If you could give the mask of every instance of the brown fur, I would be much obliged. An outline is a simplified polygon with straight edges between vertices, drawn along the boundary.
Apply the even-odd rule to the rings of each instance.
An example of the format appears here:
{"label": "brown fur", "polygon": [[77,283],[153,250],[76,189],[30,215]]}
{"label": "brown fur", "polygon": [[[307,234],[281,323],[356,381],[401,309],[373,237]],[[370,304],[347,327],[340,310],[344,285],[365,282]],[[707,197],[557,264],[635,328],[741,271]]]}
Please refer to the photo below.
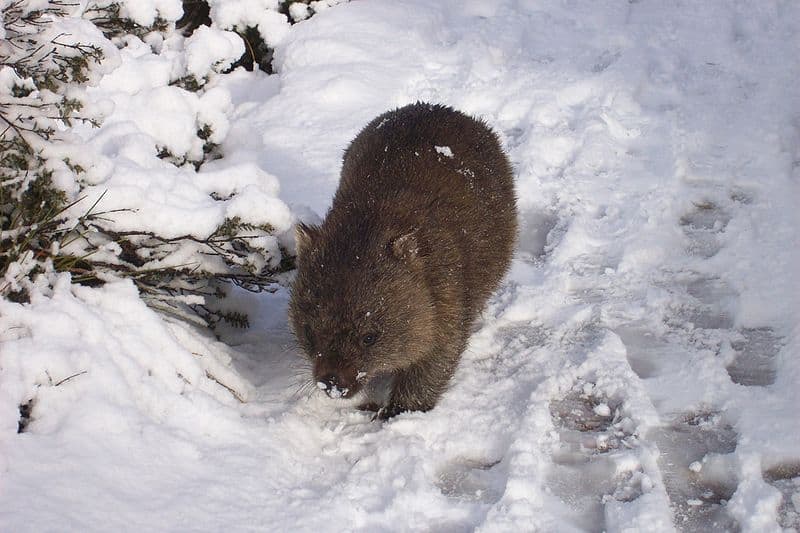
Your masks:
{"label": "brown fur", "polygon": [[[428,410],[434,407],[448,383],[468,342],[470,327],[508,268],[514,247],[517,225],[512,170],[495,134],[485,124],[448,107],[419,103],[382,114],[365,127],[345,152],[340,184],[325,220],[320,227],[298,227],[298,270],[291,294],[290,321],[299,342],[313,363],[314,379],[333,396],[351,397],[363,389],[367,393],[363,408],[380,409],[384,419],[404,410]],[[453,157],[439,152],[434,147],[449,147]]]}

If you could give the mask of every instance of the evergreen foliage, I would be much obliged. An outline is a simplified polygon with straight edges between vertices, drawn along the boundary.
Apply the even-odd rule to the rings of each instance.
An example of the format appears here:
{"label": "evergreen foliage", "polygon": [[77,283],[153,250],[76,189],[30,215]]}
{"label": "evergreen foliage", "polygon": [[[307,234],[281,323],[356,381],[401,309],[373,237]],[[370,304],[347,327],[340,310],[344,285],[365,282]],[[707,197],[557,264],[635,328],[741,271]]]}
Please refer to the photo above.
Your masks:
{"label": "evergreen foliage", "polygon": [[[257,68],[269,74],[273,73],[272,63],[274,50],[266,43],[263,36],[258,27],[250,26],[236,26],[229,28],[224,28],[234,31],[241,37],[245,47],[245,52],[240,59],[231,66],[231,70],[241,66],[250,71]],[[203,25],[209,26],[214,23],[213,11],[206,0],[182,0],[184,15],[175,25],[187,36],[191,35],[194,30]],[[285,16],[291,25],[307,19],[316,13],[318,9],[349,1],[347,0],[283,0],[277,4],[276,10]]]}
{"label": "evergreen foliage", "polygon": [[[229,218],[205,239],[190,235],[167,237],[151,231],[113,231],[107,221],[112,212],[103,211],[102,197],[89,207],[81,208],[85,203],[81,175],[85,170],[53,147],[62,145],[71,125],[80,120],[98,126],[99,122],[86,113],[82,87],[92,78],[93,70],[103,59],[103,50],[95,43],[75,42],[71,36],[54,32],[52,21],[78,14],[95,25],[113,43],[131,34],[144,39],[149,34],[174,32],[174,25],[158,17],[152,26],[143,26],[121,16],[120,3],[91,3],[82,7],[68,0],[14,0],[0,7],[4,37],[0,42],[0,296],[19,302],[28,301],[32,287],[52,283],[57,273],[68,272],[75,283],[98,287],[111,279],[128,278],[136,284],[143,298],[154,308],[214,327],[221,320],[243,328],[249,324],[244,313],[218,310],[216,303],[225,296],[230,283],[252,291],[274,291],[275,275],[292,267],[291,260],[283,257],[278,267],[263,243],[274,232],[270,226],[248,224],[237,218]],[[162,148],[160,156],[179,166],[189,164],[198,169],[206,160],[222,157],[218,145],[211,141],[212,127],[200,123],[196,135],[204,141],[202,161],[190,161],[185,154],[172,154]],[[75,187],[65,189],[53,180],[55,168],[72,174]],[[175,84],[194,91],[201,91],[205,80],[192,80],[188,76]],[[178,251],[189,260],[177,266],[169,258]]]}

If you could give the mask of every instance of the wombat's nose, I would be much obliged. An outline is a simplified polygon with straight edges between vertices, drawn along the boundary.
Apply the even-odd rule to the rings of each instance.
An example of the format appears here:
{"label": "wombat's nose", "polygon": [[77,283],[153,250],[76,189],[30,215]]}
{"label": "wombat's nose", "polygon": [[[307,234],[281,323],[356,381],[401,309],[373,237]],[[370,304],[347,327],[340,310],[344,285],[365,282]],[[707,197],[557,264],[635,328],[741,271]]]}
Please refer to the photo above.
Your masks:
{"label": "wombat's nose", "polygon": [[317,383],[317,387],[322,390],[324,390],[329,397],[334,398],[340,398],[349,392],[349,388],[340,388],[338,385],[338,380],[335,374],[325,374]]}
{"label": "wombat's nose", "polygon": [[336,384],[337,379],[335,375],[331,374],[326,374],[317,381],[317,387],[322,390],[327,391],[333,388]]}

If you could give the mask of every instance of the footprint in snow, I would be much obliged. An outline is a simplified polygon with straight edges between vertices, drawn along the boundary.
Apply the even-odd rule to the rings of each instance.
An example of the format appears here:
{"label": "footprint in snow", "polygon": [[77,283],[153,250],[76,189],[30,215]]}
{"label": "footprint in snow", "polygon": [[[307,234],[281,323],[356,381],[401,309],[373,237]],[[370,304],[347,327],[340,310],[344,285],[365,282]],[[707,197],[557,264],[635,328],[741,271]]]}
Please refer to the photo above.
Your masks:
{"label": "footprint in snow", "polygon": [[688,532],[723,531],[737,531],[739,526],[735,519],[727,512],[726,505],[736,489],[735,475],[729,455],[735,450],[738,436],[731,426],[724,422],[718,413],[703,412],[681,415],[668,425],[652,430],[648,436],[648,440],[654,440],[660,452],[659,464],[672,508],[675,525],[679,531]]}
{"label": "footprint in snow", "polygon": [[694,328],[718,330],[729,329],[734,326],[733,314],[738,296],[735,290],[723,279],[711,277],[700,277],[688,283],[686,290],[691,300],[681,314],[681,318],[692,324]]}
{"label": "footprint in snow", "polygon": [[[733,383],[747,386],[766,386],[774,383],[776,376],[776,359],[783,340],[772,328],[744,328],[728,333],[733,354],[733,360],[725,367]],[[733,312],[737,304],[738,295],[727,282],[719,278],[710,278],[702,277],[687,283],[686,290],[692,301],[679,313],[681,319],[692,324],[694,328],[710,330],[732,330],[734,326]]]}
{"label": "footprint in snow", "polygon": [[435,483],[443,495],[456,499],[491,504],[499,501],[505,489],[505,484],[507,477],[500,466],[500,461],[488,461],[463,459],[452,462],[440,470]]}
{"label": "footprint in snow", "polygon": [[622,53],[619,51],[615,51],[605,50],[597,59],[591,70],[595,73],[602,73],[617,61],[621,57]]}
{"label": "footprint in snow", "polygon": [[560,237],[559,232],[564,232],[555,213],[545,210],[530,209],[520,214],[520,226],[518,242],[518,249],[528,262],[535,262],[544,258]]}
{"label": "footprint in snow", "polygon": [[684,233],[688,238],[689,242],[685,251],[690,255],[709,258],[717,254],[722,246],[718,235],[724,231],[731,219],[729,214],[712,202],[704,201],[695,204],[695,209],[681,217],[679,222]]}
{"label": "footprint in snow", "polygon": [[681,365],[685,355],[682,350],[660,338],[647,328],[646,325],[630,324],[615,329],[615,333],[619,336],[626,348],[626,355],[629,364],[634,373],[641,379],[656,377],[666,372],[667,368]]}
{"label": "footprint in snow", "polygon": [[548,480],[549,489],[576,513],[573,515],[576,526],[588,530],[602,530],[605,526],[604,505],[611,500],[627,502],[635,500],[645,491],[650,482],[640,469],[620,468],[622,464],[638,464],[637,460],[629,461],[637,444],[634,421],[625,416],[621,401],[608,398],[597,391],[592,383],[579,380],[567,394],[550,402],[551,417],[559,435],[559,446],[553,453],[553,468]]}
{"label": "footprint in snow", "polygon": [[781,492],[782,497],[782,501],[778,509],[778,524],[785,530],[800,531],[800,461],[797,462],[784,464],[777,467],[771,468],[764,472],[764,479],[770,484]]}
{"label": "footprint in snow", "polygon": [[739,337],[731,341],[731,346],[734,352],[734,359],[726,368],[731,379],[735,383],[746,386],[766,386],[774,383],[776,376],[775,360],[781,346],[781,340],[771,328],[746,328],[738,331]]}

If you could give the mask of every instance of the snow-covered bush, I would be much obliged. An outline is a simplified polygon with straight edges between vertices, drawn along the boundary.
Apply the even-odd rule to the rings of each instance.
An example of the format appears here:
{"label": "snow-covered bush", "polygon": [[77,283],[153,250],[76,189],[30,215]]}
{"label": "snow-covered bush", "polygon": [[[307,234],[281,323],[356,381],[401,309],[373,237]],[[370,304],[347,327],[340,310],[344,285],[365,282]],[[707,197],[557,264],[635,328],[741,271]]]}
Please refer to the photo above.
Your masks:
{"label": "snow-covered bush", "polygon": [[264,72],[272,73],[273,48],[285,37],[290,25],[307,19],[316,13],[338,4],[344,3],[349,0],[183,0],[184,15],[176,24],[188,37],[198,28],[204,26],[212,26],[235,32],[240,36],[246,50],[232,68],[243,66],[248,70],[253,70],[256,66]]}
{"label": "snow-covered bush", "polygon": [[[149,305],[190,319],[198,315],[210,326],[222,319],[244,326],[248,317],[238,312],[217,310],[212,303],[226,295],[226,285],[232,283],[253,291],[271,290],[275,274],[291,267],[291,258],[279,236],[291,227],[293,220],[288,208],[277,199],[277,180],[252,165],[229,165],[198,174],[205,162],[222,158],[221,144],[227,132],[230,95],[220,88],[205,89],[207,82],[232,65],[245,50],[235,33],[204,26],[187,39],[175,31],[175,22],[182,16],[181,1],[96,0],[79,4],[58,0],[0,0],[0,278],[0,296],[16,301],[28,301],[31,291],[49,287],[58,272],[69,272],[74,282],[95,287],[118,277],[131,278]],[[195,206],[191,213],[169,208],[188,202]],[[170,196],[181,198],[170,204]]]}
{"label": "snow-covered bush", "polygon": [[[52,255],[58,241],[56,235],[63,229],[65,208],[69,202],[68,192],[53,182],[54,160],[48,149],[62,138],[62,130],[76,120],[87,120],[96,125],[96,120],[80,114],[85,105],[75,86],[89,80],[91,68],[105,56],[94,35],[85,35],[86,28],[74,23],[71,33],[61,31],[51,23],[56,18],[64,19],[68,14],[68,6],[61,2],[31,2],[27,0],[16,0],[2,4],[0,34],[0,120],[3,128],[0,132],[0,241],[2,248],[0,271],[5,277],[0,284],[0,295],[24,300],[25,288],[19,284],[32,275],[50,269],[53,265],[44,259]],[[70,166],[69,159],[64,157],[62,164]]]}

